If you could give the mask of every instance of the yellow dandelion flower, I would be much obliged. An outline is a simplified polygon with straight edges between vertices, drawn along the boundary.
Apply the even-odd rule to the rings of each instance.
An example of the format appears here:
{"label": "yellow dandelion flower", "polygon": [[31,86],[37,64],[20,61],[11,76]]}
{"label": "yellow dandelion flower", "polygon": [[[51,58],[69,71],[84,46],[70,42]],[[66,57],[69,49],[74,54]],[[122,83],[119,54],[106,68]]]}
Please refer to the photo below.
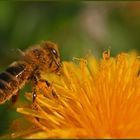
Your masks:
{"label": "yellow dandelion flower", "polygon": [[[114,58],[110,56],[110,52],[108,51],[103,53],[103,59],[97,61],[92,55],[86,59],[78,59],[73,62],[63,62],[63,73],[60,77],[53,74],[44,74],[43,77],[44,78],[52,83],[52,87],[46,87],[45,83],[40,82],[37,86],[37,97],[35,101],[31,106],[27,107],[23,107],[17,108],[17,111],[21,113],[26,115],[26,117],[31,123],[33,127],[25,130],[21,132],[16,132],[12,133],[11,137],[36,138],[140,138],[140,73],[140,60],[135,52],[129,54],[123,53]],[[26,97],[30,100],[32,100],[31,94],[26,94]]]}

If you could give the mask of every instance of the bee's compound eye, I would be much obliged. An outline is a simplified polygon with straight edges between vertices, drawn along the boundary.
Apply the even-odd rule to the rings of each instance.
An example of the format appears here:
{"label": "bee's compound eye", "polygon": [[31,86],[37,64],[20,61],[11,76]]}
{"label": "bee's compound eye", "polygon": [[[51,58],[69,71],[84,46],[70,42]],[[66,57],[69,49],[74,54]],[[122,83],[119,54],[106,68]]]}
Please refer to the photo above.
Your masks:
{"label": "bee's compound eye", "polygon": [[53,54],[55,54],[56,56],[57,53],[55,49],[52,49]]}
{"label": "bee's compound eye", "polygon": [[57,51],[54,49],[52,49],[52,53],[56,56],[57,59],[58,56]]}

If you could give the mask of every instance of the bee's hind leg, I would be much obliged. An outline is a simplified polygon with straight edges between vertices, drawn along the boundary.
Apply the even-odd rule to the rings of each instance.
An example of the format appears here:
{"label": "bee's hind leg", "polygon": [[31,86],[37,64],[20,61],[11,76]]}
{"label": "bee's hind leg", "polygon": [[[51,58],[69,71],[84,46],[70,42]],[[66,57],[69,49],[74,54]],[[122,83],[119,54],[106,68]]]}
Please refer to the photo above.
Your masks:
{"label": "bee's hind leg", "polygon": [[16,94],[11,97],[11,102],[13,107],[15,105],[19,97],[19,90]]}

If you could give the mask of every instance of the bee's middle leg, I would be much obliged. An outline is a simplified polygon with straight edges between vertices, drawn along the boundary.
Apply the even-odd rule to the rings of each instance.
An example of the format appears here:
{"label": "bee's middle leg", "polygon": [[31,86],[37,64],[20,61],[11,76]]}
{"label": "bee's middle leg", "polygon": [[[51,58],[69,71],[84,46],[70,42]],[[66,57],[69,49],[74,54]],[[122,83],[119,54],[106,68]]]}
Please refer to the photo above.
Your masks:
{"label": "bee's middle leg", "polygon": [[33,88],[32,99],[33,104],[34,103],[37,96],[36,87],[36,86],[38,82],[38,78],[35,76],[33,76],[32,79]]}

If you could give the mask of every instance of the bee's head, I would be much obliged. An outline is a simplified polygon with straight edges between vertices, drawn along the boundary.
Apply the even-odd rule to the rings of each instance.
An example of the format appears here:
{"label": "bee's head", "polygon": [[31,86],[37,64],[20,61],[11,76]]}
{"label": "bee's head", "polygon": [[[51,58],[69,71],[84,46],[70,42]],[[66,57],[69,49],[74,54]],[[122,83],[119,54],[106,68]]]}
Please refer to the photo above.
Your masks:
{"label": "bee's head", "polygon": [[55,43],[48,41],[43,41],[41,44],[41,46],[45,51],[48,58],[48,70],[49,68],[51,72],[52,71],[59,72],[61,67],[60,56],[59,50],[57,45]]}
{"label": "bee's head", "polygon": [[34,46],[29,49],[25,52],[25,53],[27,57],[25,58],[30,60],[29,61],[33,64],[32,65],[45,72],[45,71],[50,72],[55,72],[59,73],[61,68],[60,55],[58,48],[58,46],[56,44],[49,41],[42,41],[41,44],[37,45]]}

